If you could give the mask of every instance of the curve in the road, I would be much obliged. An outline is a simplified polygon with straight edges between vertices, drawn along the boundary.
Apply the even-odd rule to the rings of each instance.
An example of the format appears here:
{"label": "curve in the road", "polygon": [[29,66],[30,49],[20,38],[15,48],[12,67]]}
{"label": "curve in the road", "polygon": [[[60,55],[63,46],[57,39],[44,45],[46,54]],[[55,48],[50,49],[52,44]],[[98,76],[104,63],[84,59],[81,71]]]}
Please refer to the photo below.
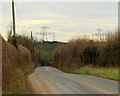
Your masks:
{"label": "curve in the road", "polygon": [[33,87],[36,94],[118,94],[118,82],[113,80],[110,80],[98,77],[93,76],[81,75],[75,74],[71,74],[65,73],[55,68],[51,67],[37,67],[35,70],[28,78],[29,81]]}

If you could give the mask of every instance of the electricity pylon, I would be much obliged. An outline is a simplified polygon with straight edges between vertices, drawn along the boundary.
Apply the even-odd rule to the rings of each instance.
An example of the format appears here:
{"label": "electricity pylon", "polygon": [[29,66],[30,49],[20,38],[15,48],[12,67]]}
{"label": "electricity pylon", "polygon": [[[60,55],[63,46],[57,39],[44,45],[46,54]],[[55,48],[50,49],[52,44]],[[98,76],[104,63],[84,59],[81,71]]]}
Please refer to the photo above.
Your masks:
{"label": "electricity pylon", "polygon": [[49,29],[49,26],[48,28],[45,24],[43,27],[41,27],[43,31],[39,33],[35,33],[38,34],[42,35],[42,41],[48,41],[48,37],[46,36],[50,35],[53,35],[53,41],[55,41],[55,33],[51,33],[49,32],[48,34],[47,29]]}
{"label": "electricity pylon", "polygon": [[99,29],[96,30],[98,31],[97,36],[99,37],[99,41],[102,41],[101,35],[102,37],[102,32],[103,30],[99,28]]}
{"label": "electricity pylon", "polygon": [[[107,35],[102,33],[103,30],[101,29],[97,29],[98,32],[96,34],[92,34],[92,40],[94,35],[95,35],[99,37],[99,41],[106,41],[106,40],[105,36]],[[103,39],[102,37],[103,35]]]}
{"label": "electricity pylon", "polygon": [[47,34],[52,35],[53,35],[53,41],[55,41],[55,33],[50,33],[50,32]]}
{"label": "electricity pylon", "polygon": [[47,34],[48,36],[47,29],[49,29],[49,26],[48,28],[45,24],[42,28],[43,32],[38,33],[41,35],[42,35],[42,41],[46,41],[44,40],[48,41]]}

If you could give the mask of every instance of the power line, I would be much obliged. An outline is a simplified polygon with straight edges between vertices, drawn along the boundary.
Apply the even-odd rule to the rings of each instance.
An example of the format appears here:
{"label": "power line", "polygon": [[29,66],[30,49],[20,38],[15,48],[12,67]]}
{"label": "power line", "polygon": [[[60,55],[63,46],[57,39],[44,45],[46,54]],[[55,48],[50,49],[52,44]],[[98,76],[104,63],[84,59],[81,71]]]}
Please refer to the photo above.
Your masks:
{"label": "power line", "polygon": [[51,32],[48,33],[47,29],[51,28],[49,26],[48,28],[45,24],[42,28],[41,26],[42,30],[43,31],[39,33],[35,33],[38,34],[42,35],[42,41],[48,41],[48,35],[53,35],[53,41],[55,41],[55,33],[51,33]]}

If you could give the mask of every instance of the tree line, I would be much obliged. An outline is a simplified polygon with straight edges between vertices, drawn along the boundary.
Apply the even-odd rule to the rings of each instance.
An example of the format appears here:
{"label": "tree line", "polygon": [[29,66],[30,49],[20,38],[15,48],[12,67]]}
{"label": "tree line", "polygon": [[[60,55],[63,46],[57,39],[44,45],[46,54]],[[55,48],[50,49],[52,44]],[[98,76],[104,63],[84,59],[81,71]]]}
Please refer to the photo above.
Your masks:
{"label": "tree line", "polygon": [[[28,51],[29,49],[32,55],[32,60],[35,64],[37,66],[41,66],[50,65],[52,60],[52,52],[56,47],[57,46],[59,45],[59,42],[46,42],[44,41],[43,43],[39,42],[32,37],[24,36],[25,35],[20,35],[16,34],[16,39],[17,45],[22,45],[28,49]],[[14,42],[14,37],[11,35],[9,35],[8,40],[8,42],[14,45],[14,44],[13,40]]]}
{"label": "tree line", "polygon": [[63,44],[58,46],[54,51],[52,56],[53,60],[53,66],[59,68],[67,67],[70,68],[77,68],[83,66],[90,65],[96,67],[118,67],[118,66],[120,62],[119,58],[120,48],[120,32],[115,32],[114,34],[110,35],[109,34],[105,37],[107,38],[106,41],[99,41],[95,42],[91,40],[83,39],[76,39],[70,40],[68,44]]}

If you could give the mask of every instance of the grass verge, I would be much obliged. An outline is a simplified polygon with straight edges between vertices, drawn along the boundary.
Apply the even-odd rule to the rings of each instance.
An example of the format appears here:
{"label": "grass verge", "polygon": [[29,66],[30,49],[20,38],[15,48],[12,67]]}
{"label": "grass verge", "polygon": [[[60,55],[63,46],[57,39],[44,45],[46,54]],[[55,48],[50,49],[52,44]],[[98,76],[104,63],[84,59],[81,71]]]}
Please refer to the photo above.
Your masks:
{"label": "grass verge", "polygon": [[76,69],[66,68],[62,68],[62,71],[69,73],[82,74],[88,75],[92,75],[105,78],[115,80],[119,81],[117,80],[119,80],[118,75],[118,68],[95,68],[87,66],[83,67],[81,67]]}
{"label": "grass verge", "polygon": [[26,93],[27,90],[24,77],[25,77],[26,74],[31,72],[34,68],[34,66],[32,65],[28,67],[23,70],[19,69],[18,70],[18,79],[16,81],[17,85],[18,85],[15,90],[11,90],[6,94],[26,94],[27,92]]}

